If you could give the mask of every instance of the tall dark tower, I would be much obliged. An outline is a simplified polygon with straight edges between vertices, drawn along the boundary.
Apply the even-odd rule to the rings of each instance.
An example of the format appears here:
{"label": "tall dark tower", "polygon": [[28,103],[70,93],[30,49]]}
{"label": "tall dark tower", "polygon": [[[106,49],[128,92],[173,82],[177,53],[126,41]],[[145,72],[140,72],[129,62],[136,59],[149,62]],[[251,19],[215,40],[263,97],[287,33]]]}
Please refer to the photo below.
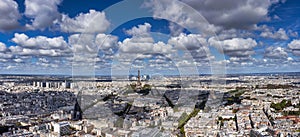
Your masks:
{"label": "tall dark tower", "polygon": [[140,74],[140,70],[138,70],[138,80],[136,86],[136,90],[140,90],[142,85],[141,80]]}
{"label": "tall dark tower", "polygon": [[140,70],[138,70],[138,84],[140,85],[141,84],[140,77]]}

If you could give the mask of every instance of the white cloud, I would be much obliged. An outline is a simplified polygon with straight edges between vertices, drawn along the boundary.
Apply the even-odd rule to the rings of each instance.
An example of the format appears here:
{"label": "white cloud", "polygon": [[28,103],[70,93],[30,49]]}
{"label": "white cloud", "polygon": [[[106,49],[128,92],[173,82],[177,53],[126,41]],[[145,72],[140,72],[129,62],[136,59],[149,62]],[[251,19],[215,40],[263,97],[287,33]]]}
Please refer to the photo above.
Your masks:
{"label": "white cloud", "polygon": [[[151,10],[154,18],[161,18],[169,20],[178,24],[188,29],[194,29],[198,31],[207,32],[210,34],[213,32],[220,30],[220,27],[218,27],[212,24],[209,24],[204,18],[203,19],[199,13],[186,5],[182,4],[182,3],[177,1],[161,0],[151,0],[144,3],[144,7],[152,9]],[[172,28],[172,24],[170,24],[171,26],[170,27]]]}
{"label": "white cloud", "polygon": [[15,32],[14,37],[12,40],[13,42],[21,44],[25,44],[23,43],[26,42],[28,40],[28,36],[23,33],[22,34],[16,33]]}
{"label": "white cloud", "polygon": [[7,50],[7,48],[5,44],[1,42],[0,43],[0,52],[3,52]]}
{"label": "white cloud", "polygon": [[1,59],[0,57],[0,62],[7,62],[9,60],[5,59]]}
{"label": "white cloud", "polygon": [[291,57],[288,57],[287,59],[288,61],[292,61],[295,60]]}
{"label": "white cloud", "polygon": [[19,58],[15,58],[17,59],[12,59],[16,62],[19,63],[23,62],[23,60]]}
{"label": "white cloud", "polygon": [[123,53],[138,53],[142,54],[147,53],[145,54],[152,53],[165,53],[171,50],[172,46],[166,44],[162,42],[155,43],[153,39],[150,34],[151,25],[148,23],[146,23],[142,25],[138,25],[137,27],[133,27],[133,28],[126,31],[127,34],[132,35],[132,38],[127,38],[121,42],[119,42],[119,51]]}
{"label": "white cloud", "polygon": [[66,15],[63,15],[62,17],[62,21],[60,24],[61,29],[63,32],[78,33],[102,33],[106,31],[110,25],[110,22],[107,20],[104,12],[94,11],[96,10],[90,10],[89,13],[84,13],[86,14],[81,13],[77,16],[75,18],[71,18]]}
{"label": "white cloud", "polygon": [[300,56],[300,40],[295,40],[291,41],[288,45],[288,47],[294,55],[299,56]]}
{"label": "white cloud", "polygon": [[288,48],[298,50],[300,50],[300,40],[294,40],[288,44]]}
{"label": "white cloud", "polygon": [[104,65],[107,66],[107,65],[113,58],[116,51],[118,47],[118,37],[111,35],[102,34],[102,33],[97,35],[91,34],[74,34],[70,36],[69,36],[68,40],[70,45],[71,45],[73,53],[73,57],[67,60],[72,61],[73,66],[75,66],[75,70],[79,70],[81,74],[82,73],[83,73],[81,69],[84,68],[89,69],[88,73],[89,71],[90,73],[91,67],[101,68],[102,70]]}
{"label": "white cloud", "polygon": [[249,56],[255,53],[253,49],[253,48],[257,46],[257,42],[254,39],[250,38],[245,39],[243,38],[234,38],[226,40],[220,41],[216,40],[216,38],[210,38],[208,41],[210,45],[215,46],[219,45],[219,43],[222,47],[222,49],[218,49],[221,51],[219,52],[223,52],[228,55],[234,57],[242,57]]}
{"label": "white cloud", "polygon": [[260,36],[266,38],[278,39],[283,40],[288,40],[289,38],[286,32],[283,28],[279,28],[281,29],[277,29],[279,30],[275,32],[272,32],[269,30],[261,33]]}
{"label": "white cloud", "polygon": [[31,38],[30,38],[25,34],[23,34],[15,33],[14,38],[12,38],[12,41],[21,46],[26,48],[41,49],[68,49],[69,47],[67,43],[65,42],[63,37],[62,36],[50,38],[43,36],[39,36]]}
{"label": "white cloud", "polygon": [[16,66],[9,65],[4,69],[9,69],[7,70],[11,69],[16,68]]}
{"label": "white cloud", "polygon": [[287,59],[288,54],[287,53],[284,48],[280,47],[269,47],[265,49],[265,53],[264,56],[271,59]]}
{"label": "white cloud", "polygon": [[77,34],[73,34],[68,37],[68,42],[72,47],[73,52],[78,53],[76,52],[87,53],[91,53],[98,52],[94,49],[96,49],[96,45],[94,44],[94,40],[95,36],[94,35],[82,34],[83,35]]}
{"label": "white cloud", "polygon": [[102,34],[98,34],[96,37],[95,44],[96,42],[96,44],[99,48],[100,49],[103,51],[109,51],[117,48],[118,44],[118,37],[111,35]]}
{"label": "white cloud", "polygon": [[21,16],[18,10],[18,5],[15,1],[11,0],[1,0],[0,3],[0,31],[4,31],[16,29],[18,26],[19,28],[19,24],[18,20],[19,20]]}
{"label": "white cloud", "polygon": [[[174,1],[162,0],[151,0],[145,3],[145,7],[152,9],[153,17],[170,19],[170,20],[183,26],[187,26],[193,28],[197,28],[201,30],[208,30],[213,32],[217,32],[222,29],[232,29],[230,28],[239,29],[254,29],[256,24],[268,18],[268,10],[272,4],[278,3],[280,1],[260,0],[242,0],[244,1],[228,0],[223,1],[215,0],[180,0],[192,7],[190,8],[179,2]],[[199,12],[205,19],[199,19],[198,13],[194,13],[193,9]],[[206,19],[209,23],[204,20]]]}
{"label": "white cloud", "polygon": [[[138,68],[145,68],[150,69],[150,71],[160,70],[158,69],[163,68],[169,70],[170,65],[170,61],[166,60],[166,58],[171,58],[171,54],[172,54],[177,50],[175,49],[174,49],[172,45],[159,41],[160,42],[155,42],[151,36],[150,33],[151,25],[147,23],[141,25],[139,25],[129,30],[124,31],[129,35],[132,35],[132,38],[128,38],[123,40],[123,41],[118,42],[119,45],[119,49],[117,53],[114,57],[114,62],[118,62],[118,64],[113,64],[113,70],[118,69],[124,68],[124,69],[129,67]],[[148,63],[142,61],[146,58],[150,59]],[[165,58],[163,59],[158,59],[157,57],[159,56],[164,56]],[[164,62],[166,63],[161,63]]]}
{"label": "white cloud", "polygon": [[12,41],[16,43],[19,46],[12,46],[8,48],[13,52],[13,53],[18,55],[35,56],[70,56],[71,50],[71,49],[67,43],[64,40],[62,36],[58,37],[50,38],[43,36],[39,36],[31,38],[30,38],[25,34],[21,34],[15,33],[14,38],[12,38]]}
{"label": "white cloud", "polygon": [[9,58],[10,59],[14,57],[13,56],[9,51],[5,44],[1,42],[0,43],[0,62],[7,62]]}
{"label": "white cloud", "polygon": [[180,35],[176,37],[172,37],[168,40],[168,44],[174,45],[175,47],[175,48],[183,50],[196,50],[200,48],[200,47],[207,46],[207,44],[206,39],[201,36],[202,35],[196,34],[189,34],[187,35],[183,33],[180,34]]}
{"label": "white cloud", "polygon": [[229,65],[237,66],[244,65],[242,66],[249,65],[253,65],[255,61],[255,59],[251,57],[247,56],[248,57],[230,57],[229,59],[229,63],[228,61]]}
{"label": "white cloud", "polygon": [[231,0],[225,0],[221,1],[217,0],[200,0],[202,1],[194,0],[180,0],[185,3],[197,10],[210,22],[215,25],[224,27],[225,28],[235,28],[240,29],[251,28],[256,24],[261,21],[267,18],[268,12],[269,7],[273,4],[279,2],[272,2],[269,0],[245,0],[241,1]]}
{"label": "white cloud", "polygon": [[[209,52],[206,39],[200,35],[196,34],[182,34],[170,38],[167,43],[162,42],[160,41],[155,43],[150,34],[151,25],[145,23],[145,24],[134,27],[130,30],[127,30],[128,34],[133,35],[132,38],[128,38],[121,42],[119,42],[119,52],[116,56],[120,65],[118,66],[125,66],[132,65],[140,68],[142,67],[153,70],[178,70],[178,68],[182,68],[179,70],[183,72],[190,70],[190,69],[194,71],[197,66],[208,66],[209,59],[213,59]],[[150,58],[149,62],[140,63],[132,60],[139,59],[141,60],[145,58]]]}
{"label": "white cloud", "polygon": [[8,53],[1,53],[0,51],[0,58],[5,59],[9,59],[13,57],[13,55]]}
{"label": "white cloud", "polygon": [[103,34],[101,33],[96,35],[90,34],[76,34],[70,35],[68,39],[69,43],[72,47],[73,52],[77,54],[88,54],[92,56],[96,56],[98,52],[102,52],[106,55],[108,55],[113,54],[118,47],[118,37],[111,35]]}
{"label": "white cloud", "polygon": [[138,37],[145,36],[149,36],[150,28],[151,30],[151,25],[149,23],[145,23],[142,25],[138,25],[137,27],[135,26],[129,30],[126,31],[127,34],[133,36],[140,36]]}
{"label": "white cloud", "polygon": [[119,42],[119,51],[121,51],[123,53],[138,53],[142,54],[155,53],[167,53],[171,51],[172,50],[172,46],[164,43],[162,42],[154,43],[153,39],[149,38],[139,39],[135,37],[131,38],[128,38],[123,41],[124,42]]}
{"label": "white cloud", "polygon": [[254,48],[257,44],[255,40],[251,38],[244,39],[242,38],[232,38],[234,39],[225,40],[223,41],[224,47],[223,47],[225,51],[243,50],[248,50]]}
{"label": "white cloud", "polygon": [[56,50],[50,49],[33,49],[25,48],[18,46],[11,46],[10,49],[11,50],[13,54],[17,55],[26,56],[63,56],[63,54]]}
{"label": "white cloud", "polygon": [[33,19],[32,22],[32,24],[26,24],[26,27],[30,29],[42,29],[42,30],[52,25],[56,22],[60,20],[61,16],[61,15],[58,11],[57,5],[58,6],[61,2],[63,0],[25,0],[25,16],[26,16]]}
{"label": "white cloud", "polygon": [[241,30],[237,29],[229,29],[225,30],[219,31],[221,32],[217,34],[217,36],[219,40],[223,40],[230,39],[238,37],[241,38],[245,38],[254,37],[255,35],[250,31]]}
{"label": "white cloud", "polygon": [[49,60],[45,58],[39,58],[38,61],[45,63],[49,63]]}
{"label": "white cloud", "polygon": [[[43,36],[37,36],[31,38],[24,34],[15,33],[15,37],[11,41],[17,44],[13,46],[3,48],[3,44],[0,43],[0,47],[4,50],[0,52],[0,61],[5,63],[2,67],[8,68],[7,72],[12,72],[33,73],[37,73],[41,72],[46,73],[67,72],[70,70],[71,62],[73,60],[67,60],[67,58],[71,58],[73,56],[71,48],[64,40],[63,37],[58,37],[50,38]],[[38,59],[33,62],[32,59]]]}

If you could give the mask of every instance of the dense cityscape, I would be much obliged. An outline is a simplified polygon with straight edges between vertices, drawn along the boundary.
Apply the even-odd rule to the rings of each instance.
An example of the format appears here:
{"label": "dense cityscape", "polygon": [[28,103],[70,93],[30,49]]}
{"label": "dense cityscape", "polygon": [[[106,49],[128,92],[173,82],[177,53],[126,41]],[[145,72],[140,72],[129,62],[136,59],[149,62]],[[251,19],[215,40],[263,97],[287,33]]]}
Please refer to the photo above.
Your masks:
{"label": "dense cityscape", "polygon": [[295,0],[87,0],[0,0],[0,137],[300,137],[300,2]]}
{"label": "dense cityscape", "polygon": [[1,113],[0,118],[1,136],[103,136],[107,137],[120,136],[132,136],[136,137],[155,136],[248,136],[300,136],[300,115],[299,91],[300,77],[299,73],[250,74],[230,75],[222,79],[226,83],[213,82],[213,77],[209,75],[195,76],[170,76],[159,79],[145,75],[138,75],[125,78],[121,78],[117,81],[113,81],[107,77],[97,77],[93,80],[85,80],[73,82],[71,77],[63,76],[31,76],[1,75],[0,108]]}

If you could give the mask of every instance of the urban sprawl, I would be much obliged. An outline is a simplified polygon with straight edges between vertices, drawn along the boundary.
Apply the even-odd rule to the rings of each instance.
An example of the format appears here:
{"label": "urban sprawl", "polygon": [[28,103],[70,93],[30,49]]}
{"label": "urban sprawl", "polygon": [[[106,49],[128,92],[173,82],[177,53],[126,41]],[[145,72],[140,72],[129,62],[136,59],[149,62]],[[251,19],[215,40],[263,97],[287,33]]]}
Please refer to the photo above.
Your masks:
{"label": "urban sprawl", "polygon": [[96,77],[92,79],[84,78],[74,78],[66,76],[40,76],[4,75],[0,76],[0,136],[7,137],[13,136],[46,137],[69,136],[102,137],[175,137],[179,136],[194,137],[202,136],[237,137],[252,136],[257,137],[274,136],[278,137],[293,136],[300,136],[300,75],[296,73],[228,75],[222,78],[211,75],[189,76],[173,76],[159,77],[144,75],[138,74],[127,77]]}

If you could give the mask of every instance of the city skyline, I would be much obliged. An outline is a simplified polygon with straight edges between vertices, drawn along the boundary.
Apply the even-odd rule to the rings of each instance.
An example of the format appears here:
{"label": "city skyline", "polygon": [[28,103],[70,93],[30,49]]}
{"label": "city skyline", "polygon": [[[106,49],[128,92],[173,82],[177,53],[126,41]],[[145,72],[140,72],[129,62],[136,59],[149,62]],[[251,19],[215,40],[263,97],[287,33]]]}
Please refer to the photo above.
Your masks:
{"label": "city skyline", "polygon": [[0,0],[0,22],[0,62],[1,74],[33,74],[94,75],[127,75],[140,69],[142,74],[163,75],[216,74],[247,73],[292,72],[299,72],[300,62],[299,15],[299,3],[288,0],[267,0],[257,1],[251,0],[235,2],[230,0],[222,2],[202,0],[204,1],[188,0],[177,1],[173,0],[148,0],[142,1],[138,0],[112,1],[105,0],[85,2],[81,1],[52,0],[48,1],[36,0]]}

